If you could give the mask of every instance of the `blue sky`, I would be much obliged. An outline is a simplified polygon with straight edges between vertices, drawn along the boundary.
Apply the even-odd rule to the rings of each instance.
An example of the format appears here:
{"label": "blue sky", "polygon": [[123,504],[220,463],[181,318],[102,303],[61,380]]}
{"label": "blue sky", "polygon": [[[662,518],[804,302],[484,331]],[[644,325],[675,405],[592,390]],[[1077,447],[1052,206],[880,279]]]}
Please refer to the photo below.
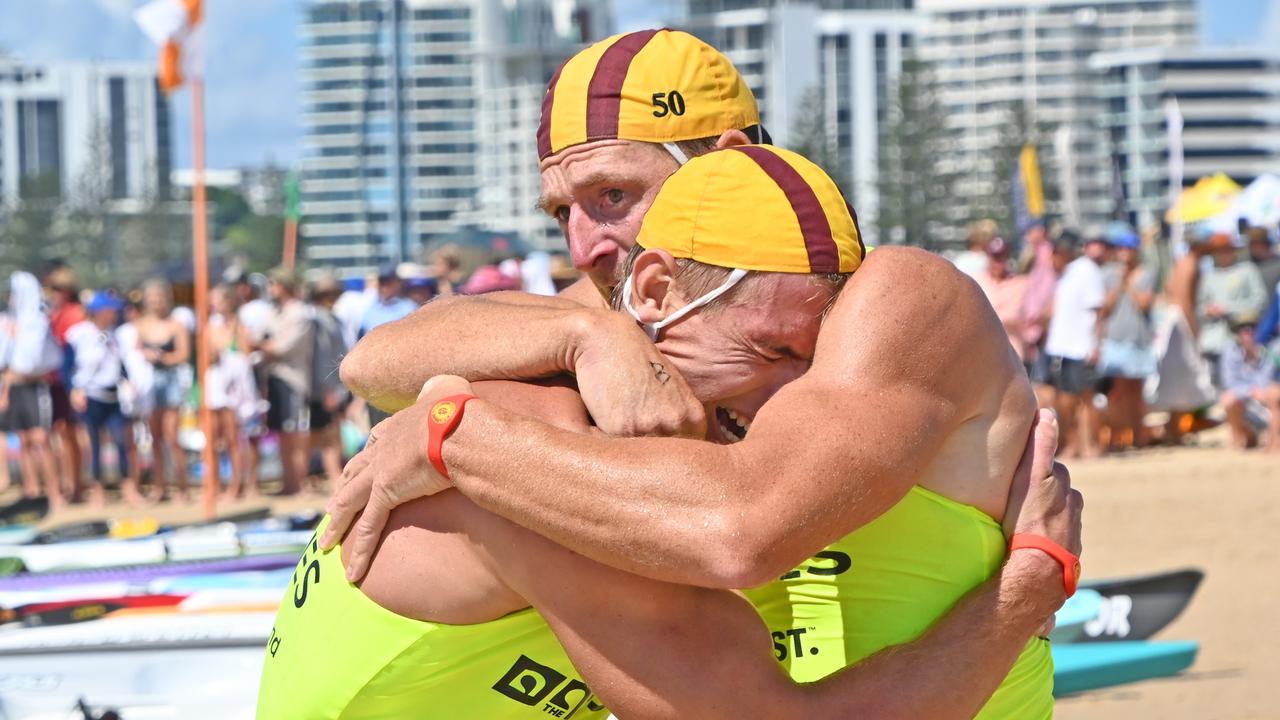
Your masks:
{"label": "blue sky", "polygon": [[[261,163],[269,158],[286,164],[295,160],[299,150],[300,128],[297,107],[297,23],[304,0],[206,0],[211,58],[207,86],[208,162],[211,168]],[[0,0],[0,47],[29,60],[110,59],[153,59],[155,50],[136,28],[129,14],[142,0]],[[1210,45],[1280,44],[1280,0],[1200,0],[1203,40]],[[679,0],[612,0],[620,31],[663,24],[683,5]],[[189,134],[183,131],[190,121],[188,93],[175,95],[177,166],[189,165],[190,149]]]}

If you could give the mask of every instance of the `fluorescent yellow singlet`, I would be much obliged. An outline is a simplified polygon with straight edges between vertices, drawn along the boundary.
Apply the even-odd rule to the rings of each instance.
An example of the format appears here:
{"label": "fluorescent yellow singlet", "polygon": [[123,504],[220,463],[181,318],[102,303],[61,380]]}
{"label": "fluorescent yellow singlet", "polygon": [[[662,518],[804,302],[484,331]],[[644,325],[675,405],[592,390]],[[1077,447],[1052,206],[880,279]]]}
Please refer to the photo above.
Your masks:
{"label": "fluorescent yellow singlet", "polygon": [[[966,594],[999,571],[1007,551],[1001,526],[983,512],[916,486],[900,502],[882,516],[827,548],[781,579],[746,593],[770,628],[776,657],[797,682],[815,681],[888,647],[916,639]],[[985,720],[1039,720],[1053,717],[1053,665],[1048,640],[1031,639],[999,689],[977,717]]]}
{"label": "fluorescent yellow singlet", "polygon": [[595,720],[609,715],[576,672],[550,628],[535,610],[523,610],[486,623],[454,626],[422,622],[398,615],[374,603],[360,589],[346,581],[338,547],[327,553],[319,552],[317,539],[327,523],[326,517],[304,553],[281,604],[268,645],[257,708],[257,720],[297,720],[395,718],[417,718],[423,720],[532,720],[550,718]]}

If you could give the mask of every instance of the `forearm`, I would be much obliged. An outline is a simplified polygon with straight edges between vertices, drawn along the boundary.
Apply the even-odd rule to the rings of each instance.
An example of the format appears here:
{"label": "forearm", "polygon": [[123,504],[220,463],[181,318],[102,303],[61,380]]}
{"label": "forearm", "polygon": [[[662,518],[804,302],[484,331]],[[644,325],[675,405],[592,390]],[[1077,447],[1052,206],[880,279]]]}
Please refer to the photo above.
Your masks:
{"label": "forearm", "polygon": [[552,375],[568,370],[570,337],[583,308],[572,301],[514,293],[502,293],[482,298],[464,297],[445,298],[429,303],[403,319],[377,327],[362,338],[340,364],[342,381],[354,392],[383,410],[396,411],[412,404],[423,384],[434,375],[458,375],[472,381],[500,379],[528,379]]}
{"label": "forearm", "polygon": [[[614,438],[566,434],[484,403],[471,403],[461,423],[444,446],[444,460],[456,487],[485,508],[605,564],[656,579],[710,587],[749,588],[776,578],[831,542],[879,516],[899,501],[938,451],[949,430],[953,405],[924,399],[915,385],[871,379],[878,393],[872,397],[861,384],[842,384],[812,373],[783,387],[755,416],[748,438],[730,446],[677,438]],[[854,430],[840,442],[813,442],[813,420],[816,416]],[[873,398],[852,405],[848,397]],[[893,443],[876,442],[877,438],[895,438]]]}
{"label": "forearm", "polygon": [[488,403],[469,403],[464,420],[444,446],[444,459],[454,484],[477,504],[602,563],[651,578],[694,585],[726,587],[746,586],[730,550],[740,523],[730,520],[739,501],[717,489],[752,480],[741,475],[734,448],[697,441],[668,438],[613,439],[559,432],[548,426],[501,410]]}
{"label": "forearm", "polygon": [[1061,571],[1053,561],[1035,551],[1015,552],[1001,573],[965,598],[922,637],[910,643],[889,648],[810,687],[811,718],[857,717],[881,720],[929,718],[938,720],[973,718],[999,686],[1025,646],[1062,602]]}

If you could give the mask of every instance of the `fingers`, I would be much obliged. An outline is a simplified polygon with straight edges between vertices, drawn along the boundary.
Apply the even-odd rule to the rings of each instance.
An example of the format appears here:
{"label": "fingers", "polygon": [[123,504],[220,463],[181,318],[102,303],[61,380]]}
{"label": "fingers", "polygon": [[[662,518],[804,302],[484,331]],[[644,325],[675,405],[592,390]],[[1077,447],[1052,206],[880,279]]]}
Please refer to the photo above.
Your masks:
{"label": "fingers", "polygon": [[[330,523],[320,540],[321,548],[326,551],[332,548],[344,537],[356,514],[364,507],[370,496],[373,477],[371,473],[351,473],[345,485],[336,492],[326,505],[326,511],[330,516]],[[349,465],[356,462],[359,455]]]}
{"label": "fingers", "polygon": [[1033,420],[1033,424],[1022,456],[1011,483],[1005,519],[1003,524],[1006,534],[1010,536],[1015,532],[1017,521],[1033,483],[1039,483],[1049,478],[1053,470],[1059,432],[1056,415],[1050,410],[1040,409]]}
{"label": "fingers", "polygon": [[388,519],[391,510],[399,504],[384,491],[382,485],[372,484],[373,489],[359,519],[347,542],[350,548],[350,554],[347,560],[346,577],[349,582],[357,582],[367,573],[370,563]]}
{"label": "fingers", "polygon": [[454,375],[438,375],[428,380],[423,386],[418,396],[419,401],[425,398],[436,398],[459,394],[470,394],[472,389],[470,383],[464,378]]}
{"label": "fingers", "polygon": [[1024,461],[1029,463],[1030,478],[1038,480],[1049,476],[1055,465],[1054,458],[1057,451],[1059,436],[1059,427],[1056,415],[1051,409],[1039,409],[1032,431],[1032,438],[1026,451],[1031,454],[1029,458],[1024,455]]}
{"label": "fingers", "polygon": [[1051,473],[1046,473],[1043,477],[1051,477],[1061,486],[1066,489],[1071,489],[1071,479],[1069,470],[1062,462],[1053,462]]}
{"label": "fingers", "polygon": [[1072,489],[1068,494],[1067,500],[1069,513],[1073,523],[1073,531],[1072,535],[1073,539],[1068,549],[1074,554],[1078,556],[1082,555],[1082,517],[1084,501],[1082,493],[1077,490]]}

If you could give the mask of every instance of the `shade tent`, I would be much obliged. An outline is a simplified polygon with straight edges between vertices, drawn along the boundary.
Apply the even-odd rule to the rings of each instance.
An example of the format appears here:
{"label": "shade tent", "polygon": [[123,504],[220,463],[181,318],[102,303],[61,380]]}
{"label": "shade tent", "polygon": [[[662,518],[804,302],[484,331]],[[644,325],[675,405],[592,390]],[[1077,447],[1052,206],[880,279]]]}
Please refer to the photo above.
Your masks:
{"label": "shade tent", "polygon": [[1218,218],[1232,209],[1237,198],[1242,192],[1240,185],[1223,173],[1200,178],[1193,187],[1185,190],[1180,194],[1174,205],[1166,214],[1165,218],[1168,222],[1188,224]]}
{"label": "shade tent", "polygon": [[[1267,227],[1273,234],[1280,220],[1280,175],[1264,174],[1256,179],[1245,188],[1232,196],[1230,204],[1211,216],[1193,221],[1204,231],[1231,235],[1240,244],[1244,240],[1236,236],[1241,222],[1249,225]],[[1194,200],[1191,207],[1197,211],[1214,207],[1227,196],[1225,185],[1217,189],[1224,191],[1218,195],[1206,195]]]}
{"label": "shade tent", "polygon": [[1237,198],[1231,213],[1235,218],[1246,220],[1250,225],[1266,227],[1273,229],[1280,223],[1280,176],[1272,174],[1265,174],[1260,176],[1247,186]]}

